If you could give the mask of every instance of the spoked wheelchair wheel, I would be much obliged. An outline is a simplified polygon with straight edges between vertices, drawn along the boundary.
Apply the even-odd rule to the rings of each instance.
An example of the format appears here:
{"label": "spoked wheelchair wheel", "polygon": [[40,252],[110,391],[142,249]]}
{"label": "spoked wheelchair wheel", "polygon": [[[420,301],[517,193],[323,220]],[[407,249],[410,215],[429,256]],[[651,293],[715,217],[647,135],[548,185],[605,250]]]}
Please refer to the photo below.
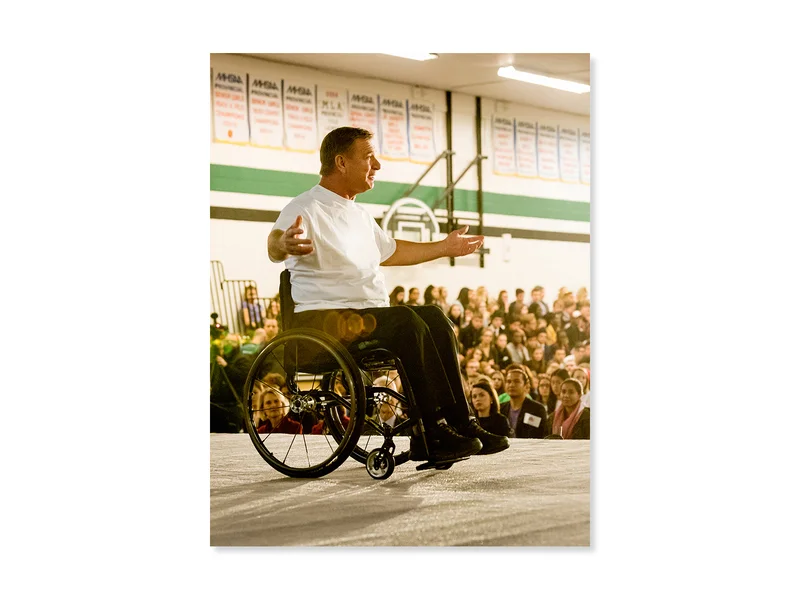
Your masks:
{"label": "spoked wheelchair wheel", "polygon": [[[368,457],[373,450],[381,447],[385,439],[382,429],[382,422],[379,415],[382,411],[395,410],[399,413],[408,408],[406,403],[399,402],[388,394],[383,392],[377,391],[367,397],[367,402],[363,427],[357,443],[351,451],[350,456],[357,461],[368,466]],[[343,439],[346,432],[346,428],[340,414],[336,411],[328,409],[324,415],[327,429],[336,440]],[[393,457],[393,466],[400,466],[410,459],[410,450],[406,449],[397,453]],[[339,373],[329,373],[323,385],[327,389],[334,389],[337,384]],[[387,369],[372,372],[373,377],[377,372],[387,378],[386,385],[391,386],[395,379],[399,380],[399,375],[392,377]],[[402,423],[398,414],[395,425]],[[364,377],[370,379],[365,372]]]}
{"label": "spoked wheelchair wheel", "polygon": [[[347,459],[357,442],[363,425],[366,407],[366,392],[359,370],[348,351],[331,336],[313,329],[292,329],[277,336],[258,355],[248,375],[242,397],[242,408],[247,431],[258,452],[268,464],[285,475],[302,478],[320,477],[331,472]],[[337,435],[304,433],[302,424],[309,416],[316,420],[323,420],[326,414],[335,414],[339,417]],[[335,391],[322,385],[330,372],[338,372],[340,384]]]}

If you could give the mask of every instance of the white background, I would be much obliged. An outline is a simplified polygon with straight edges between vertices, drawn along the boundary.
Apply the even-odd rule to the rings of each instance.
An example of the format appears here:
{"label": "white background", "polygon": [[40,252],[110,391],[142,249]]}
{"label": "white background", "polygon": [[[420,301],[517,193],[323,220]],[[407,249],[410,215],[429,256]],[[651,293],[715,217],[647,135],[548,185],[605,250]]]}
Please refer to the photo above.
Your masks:
{"label": "white background", "polygon": [[[796,116],[794,21],[773,1],[753,7],[675,2],[646,8],[639,3],[516,4],[499,10],[488,3],[463,11],[429,2],[420,13],[377,4],[342,11],[322,2],[299,23],[295,5],[227,3],[230,27],[219,28],[219,12],[204,6],[141,2],[118,9],[92,2],[9,8],[15,26],[4,40],[6,82],[45,76],[48,90],[58,90],[58,112],[51,93],[2,94],[6,123],[3,184],[4,336],[3,535],[6,597],[203,598],[282,594],[337,598],[403,596],[470,598],[740,598],[797,597],[798,482],[795,295],[797,249]],[[592,53],[593,404],[604,407],[592,415],[592,549],[349,549],[209,549],[209,470],[207,393],[208,129],[208,53],[262,44],[258,51],[323,51],[363,51],[381,39],[412,39],[383,34],[389,20],[397,32],[411,31],[433,51],[588,51]],[[175,300],[173,332],[146,327],[160,312],[165,293]],[[768,111],[776,126],[756,129],[731,126]],[[651,136],[622,122],[656,123]],[[687,145],[685,131],[702,132],[703,143]],[[151,125],[177,115],[156,137]],[[75,67],[92,65],[76,82]],[[99,316],[103,329],[84,325]]]}

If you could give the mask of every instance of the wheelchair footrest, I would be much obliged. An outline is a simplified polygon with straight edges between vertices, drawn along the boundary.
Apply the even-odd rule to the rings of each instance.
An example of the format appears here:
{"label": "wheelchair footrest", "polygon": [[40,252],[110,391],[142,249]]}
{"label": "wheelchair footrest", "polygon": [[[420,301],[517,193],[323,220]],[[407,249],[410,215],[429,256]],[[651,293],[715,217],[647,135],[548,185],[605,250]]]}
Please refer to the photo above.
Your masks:
{"label": "wheelchair footrest", "polygon": [[450,460],[434,462],[426,462],[417,466],[416,470],[420,471],[430,469],[442,470],[446,470],[450,468],[454,463],[466,460],[471,457],[468,456]]}

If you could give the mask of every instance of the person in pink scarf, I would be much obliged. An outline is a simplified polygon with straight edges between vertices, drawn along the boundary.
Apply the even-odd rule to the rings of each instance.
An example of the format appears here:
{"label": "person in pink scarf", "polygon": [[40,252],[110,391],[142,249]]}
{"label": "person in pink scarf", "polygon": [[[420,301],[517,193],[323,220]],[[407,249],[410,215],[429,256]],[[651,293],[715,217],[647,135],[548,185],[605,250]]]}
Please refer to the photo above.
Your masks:
{"label": "person in pink scarf", "polygon": [[581,383],[577,379],[569,378],[564,381],[561,387],[560,404],[552,415],[550,429],[554,437],[559,435],[564,439],[590,439],[590,409],[581,403],[581,398],[583,391]]}

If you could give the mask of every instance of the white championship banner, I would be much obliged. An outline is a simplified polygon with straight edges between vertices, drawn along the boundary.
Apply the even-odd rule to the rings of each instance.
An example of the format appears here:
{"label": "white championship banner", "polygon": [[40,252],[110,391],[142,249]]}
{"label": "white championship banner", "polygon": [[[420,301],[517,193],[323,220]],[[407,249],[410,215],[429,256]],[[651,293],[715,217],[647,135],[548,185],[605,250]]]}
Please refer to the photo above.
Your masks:
{"label": "white championship banner", "polygon": [[418,100],[408,100],[409,128],[409,149],[411,162],[430,163],[436,158],[434,130],[434,103]]}
{"label": "white championship banner", "polygon": [[591,181],[591,145],[590,132],[581,130],[579,128],[580,138],[579,152],[580,164],[580,179],[583,184],[589,185]]}
{"label": "white championship banner", "polygon": [[575,183],[579,182],[578,132],[575,128],[559,126],[559,162],[560,178],[563,182],[570,183]]}
{"label": "white championship banner", "polygon": [[516,175],[516,170],[515,150],[514,137],[514,119],[509,117],[495,115],[492,119],[492,144],[494,159],[494,173],[502,175]]}
{"label": "white championship banner", "polygon": [[315,86],[312,84],[296,82],[291,80],[284,80],[283,90],[284,98],[284,110],[285,144],[287,149],[306,152],[314,152],[318,147],[316,113],[316,101]]}
{"label": "white championship banner", "polygon": [[213,86],[214,134],[215,141],[240,144],[247,144],[249,140],[249,131],[246,92],[246,73],[228,70],[212,70]]}
{"label": "white championship banner", "polygon": [[544,124],[540,122],[538,123],[537,146],[538,176],[543,179],[554,180],[559,180],[558,147],[558,130],[556,125]]}
{"label": "white championship banner", "polygon": [[377,94],[349,91],[349,98],[350,126],[366,129],[372,132],[374,136],[373,142],[377,150],[379,136],[378,123]]}
{"label": "white championship banner", "polygon": [[250,144],[254,146],[282,149],[284,132],[281,81],[282,80],[249,74],[249,83]]}
{"label": "white championship banner", "polygon": [[393,97],[379,96],[379,109],[381,140],[381,158],[393,160],[405,160],[409,159],[408,125],[406,105],[405,99]]}
{"label": "white championship banner", "polygon": [[515,137],[517,169],[517,174],[524,177],[537,177],[538,173],[536,147],[536,135],[537,125],[535,121],[517,118],[515,121]]}

